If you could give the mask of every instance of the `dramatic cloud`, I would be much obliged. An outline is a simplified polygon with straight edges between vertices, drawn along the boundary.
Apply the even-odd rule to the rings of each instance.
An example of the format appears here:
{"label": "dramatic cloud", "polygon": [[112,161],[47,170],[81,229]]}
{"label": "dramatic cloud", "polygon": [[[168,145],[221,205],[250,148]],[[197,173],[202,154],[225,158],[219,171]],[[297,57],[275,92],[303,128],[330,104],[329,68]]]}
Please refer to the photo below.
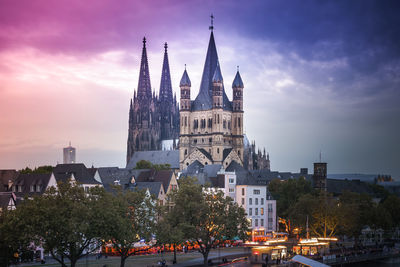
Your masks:
{"label": "dramatic cloud", "polygon": [[0,6],[0,168],[20,168],[27,165],[52,164],[62,160],[61,148],[71,141],[78,149],[77,158],[88,165],[124,165],[126,146],[129,100],[137,84],[142,37],[146,35],[152,86],[157,93],[159,88],[164,41],[168,41],[170,65],[174,90],[179,98],[178,83],[186,63],[192,83],[192,100],[197,95],[209,36],[209,16],[212,11],[215,16],[215,37],[227,94],[231,98],[231,84],[238,64],[244,82],[245,128],[247,136],[261,148],[265,146],[271,157],[271,165],[274,170],[296,171],[301,167],[311,167],[321,150],[331,173],[345,172],[388,173],[400,177],[400,169],[397,162],[400,157],[400,146],[398,141],[400,109],[400,28],[399,3],[395,1],[150,1],[88,1],[2,0]]}

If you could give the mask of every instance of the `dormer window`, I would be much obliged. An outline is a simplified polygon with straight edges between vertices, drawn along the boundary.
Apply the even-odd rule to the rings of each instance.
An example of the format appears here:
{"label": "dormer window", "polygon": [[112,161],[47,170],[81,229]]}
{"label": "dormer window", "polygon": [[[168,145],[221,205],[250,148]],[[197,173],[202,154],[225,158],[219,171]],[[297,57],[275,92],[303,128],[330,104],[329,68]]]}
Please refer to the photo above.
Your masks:
{"label": "dormer window", "polygon": [[30,187],[30,192],[34,192],[35,191],[35,187],[36,186],[32,185]]}
{"label": "dormer window", "polygon": [[41,186],[40,185],[36,185],[36,192],[40,192],[41,190]]}
{"label": "dormer window", "polygon": [[114,185],[120,185],[120,180],[115,180],[114,183]]}

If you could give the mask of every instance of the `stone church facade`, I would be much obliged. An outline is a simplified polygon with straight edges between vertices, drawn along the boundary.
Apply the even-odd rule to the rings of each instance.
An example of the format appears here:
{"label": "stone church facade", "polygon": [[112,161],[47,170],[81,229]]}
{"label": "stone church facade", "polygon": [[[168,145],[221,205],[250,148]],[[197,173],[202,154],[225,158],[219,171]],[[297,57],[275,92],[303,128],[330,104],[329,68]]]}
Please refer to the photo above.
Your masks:
{"label": "stone church facade", "polygon": [[129,117],[129,125],[127,145],[127,163],[129,163],[130,159],[135,151],[139,151],[160,150],[162,141],[171,140],[175,141],[179,136],[179,108],[176,100],[176,96],[173,96],[172,89],[169,65],[167,49],[167,45],[165,42],[164,49],[165,49],[162,70],[160,87],[158,96],[151,90],[151,86],[146,46],[146,40],[144,37],[140,68],[138,87],[134,92],[134,95],[130,102]]}
{"label": "stone church facade", "polygon": [[191,100],[191,82],[186,68],[180,82],[180,135],[179,139],[180,169],[183,169],[197,161],[203,165],[216,164],[220,164],[226,168],[233,160],[243,166],[244,149],[243,120],[243,93],[244,85],[238,70],[232,84],[233,100],[229,100],[224,89],[224,84],[215,43],[213,31],[211,31],[209,43],[199,92],[195,100]]}

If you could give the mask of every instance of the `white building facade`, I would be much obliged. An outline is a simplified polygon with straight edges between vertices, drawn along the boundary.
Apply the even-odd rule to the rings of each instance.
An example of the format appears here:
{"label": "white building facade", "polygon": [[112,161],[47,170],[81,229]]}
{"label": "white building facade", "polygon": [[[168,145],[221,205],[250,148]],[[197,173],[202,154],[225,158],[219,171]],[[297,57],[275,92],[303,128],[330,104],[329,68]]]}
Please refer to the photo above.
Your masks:
{"label": "white building facade", "polygon": [[276,200],[273,200],[267,189],[267,185],[252,185],[238,184],[235,172],[228,172],[221,170],[217,175],[224,175],[224,188],[221,188],[225,195],[231,197],[240,206],[245,209],[252,231],[256,231],[260,234],[265,234],[268,232],[277,231]]}

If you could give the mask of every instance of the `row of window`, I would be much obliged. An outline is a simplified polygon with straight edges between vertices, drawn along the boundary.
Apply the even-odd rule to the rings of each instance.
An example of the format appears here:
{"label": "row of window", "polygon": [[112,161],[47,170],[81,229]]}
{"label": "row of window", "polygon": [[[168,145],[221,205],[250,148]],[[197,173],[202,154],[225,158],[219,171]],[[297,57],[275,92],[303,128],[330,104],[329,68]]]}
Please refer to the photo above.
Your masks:
{"label": "row of window", "polygon": [[[199,120],[197,119],[194,120],[193,125],[194,129],[198,129],[199,128],[203,129],[207,127],[208,128],[212,128],[213,118],[208,118],[210,119],[200,119],[200,126],[199,124]],[[227,129],[231,130],[231,121],[224,120],[222,121],[223,127],[224,129],[229,128]],[[234,127],[236,127],[240,128],[241,126],[241,118],[236,118],[234,121]],[[187,116],[181,118],[181,126],[188,126],[188,121]],[[214,118],[214,124],[219,124],[220,122],[220,115],[215,113]]]}
{"label": "row of window", "polygon": [[[256,227],[260,226],[259,225],[258,226],[259,221],[258,219],[254,219],[254,226]],[[273,222],[271,221],[272,222],[268,222],[268,229],[271,230],[272,228],[272,226]],[[260,219],[260,225],[262,228],[264,225],[264,219]],[[250,223],[252,226],[252,219],[250,219]]]}
{"label": "row of window", "polygon": [[[255,213],[254,215],[257,216],[259,215],[259,209],[257,208],[255,208]],[[264,215],[264,208],[260,208],[260,215]],[[249,208],[249,216],[252,216],[253,215],[252,213],[253,209],[251,208]]]}
{"label": "row of window", "polygon": [[[259,195],[260,194],[260,190],[258,189],[254,189],[253,192],[254,195]],[[244,197],[245,193],[245,188],[242,188],[242,194]]]}
{"label": "row of window", "polygon": [[[41,185],[31,185],[30,188],[30,192],[41,192]],[[13,185],[12,188],[12,192],[22,192],[22,185]]]}
{"label": "row of window", "polygon": [[[264,205],[264,198],[260,198],[260,202],[262,202],[259,204]],[[258,205],[259,203],[258,198],[253,199],[255,200],[255,205]],[[249,205],[252,205],[253,203],[252,198],[249,198]]]}

